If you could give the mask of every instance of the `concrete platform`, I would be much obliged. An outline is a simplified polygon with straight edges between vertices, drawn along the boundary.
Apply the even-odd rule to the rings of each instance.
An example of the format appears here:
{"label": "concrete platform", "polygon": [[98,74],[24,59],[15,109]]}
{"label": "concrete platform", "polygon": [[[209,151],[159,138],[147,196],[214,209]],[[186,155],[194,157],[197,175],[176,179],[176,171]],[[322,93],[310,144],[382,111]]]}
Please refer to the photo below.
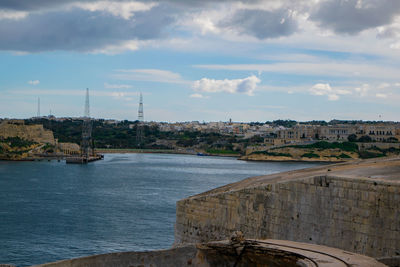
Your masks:
{"label": "concrete platform", "polygon": [[98,156],[93,156],[88,158],[82,157],[72,157],[66,158],[66,163],[69,164],[87,164],[87,163],[99,160],[102,160],[104,158],[103,155],[96,155]]}

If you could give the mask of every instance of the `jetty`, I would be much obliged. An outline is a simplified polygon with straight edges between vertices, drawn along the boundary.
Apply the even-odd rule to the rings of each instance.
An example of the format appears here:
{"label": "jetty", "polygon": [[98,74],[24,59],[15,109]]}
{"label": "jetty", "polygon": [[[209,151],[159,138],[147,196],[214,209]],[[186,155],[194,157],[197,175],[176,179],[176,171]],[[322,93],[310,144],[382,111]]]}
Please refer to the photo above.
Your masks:
{"label": "jetty", "polygon": [[104,155],[99,155],[101,154],[97,155],[96,155],[88,157],[78,156],[80,157],[70,157],[66,158],[66,163],[69,164],[84,164],[95,161],[100,160],[102,160],[104,157]]}

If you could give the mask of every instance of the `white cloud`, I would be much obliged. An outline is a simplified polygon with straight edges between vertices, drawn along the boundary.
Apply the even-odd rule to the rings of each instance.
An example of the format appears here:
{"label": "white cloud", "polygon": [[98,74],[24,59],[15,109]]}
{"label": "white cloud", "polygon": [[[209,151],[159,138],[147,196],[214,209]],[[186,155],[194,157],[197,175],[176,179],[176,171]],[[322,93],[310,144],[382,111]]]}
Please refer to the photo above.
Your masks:
{"label": "white cloud", "polygon": [[90,52],[93,54],[102,54],[113,55],[122,53],[128,51],[134,51],[139,49],[139,42],[135,40],[130,40],[128,41],[123,41],[118,44],[112,45],[107,45],[101,48],[95,49]]}
{"label": "white cloud", "polygon": [[326,95],[332,92],[332,89],[330,85],[329,84],[325,84],[319,83],[320,84],[315,84],[310,90],[311,94],[316,95]]}
{"label": "white cloud", "polygon": [[387,98],[387,94],[380,93],[376,93],[375,97],[376,96],[378,98]]}
{"label": "white cloud", "polygon": [[249,95],[253,95],[257,85],[262,81],[257,77],[253,75],[243,79],[236,79],[228,80],[230,79],[218,80],[203,78],[193,83],[193,89],[203,92],[214,93],[218,92],[237,93],[241,93]]}
{"label": "white cloud", "polygon": [[93,12],[98,11],[107,12],[115,16],[121,17],[127,20],[134,16],[134,12],[147,11],[157,5],[156,3],[150,3],[134,2],[129,2],[105,1],[98,1],[94,2],[77,2],[72,4],[71,7],[76,7],[88,11]]}
{"label": "white cloud", "polygon": [[383,89],[388,87],[391,85],[388,83],[384,83],[386,82],[382,83],[378,85],[378,89]]}
{"label": "white cloud", "polygon": [[400,96],[396,87],[396,83],[390,84],[392,83],[382,82],[381,83],[373,84],[362,84],[361,86],[357,87],[354,89],[358,96],[366,98],[370,100],[370,101],[374,101],[377,98],[383,99],[387,99],[391,95],[390,100],[393,100]]}
{"label": "white cloud", "polygon": [[132,93],[122,92],[113,92],[109,95],[112,97],[117,100],[133,101],[132,100],[134,99],[131,97],[129,97],[133,95]]}
{"label": "white cloud", "polygon": [[342,89],[336,89],[335,92],[340,95],[348,95],[352,94],[352,92],[348,90]]}
{"label": "white cloud", "polygon": [[337,101],[339,98],[339,96],[335,94],[329,94],[328,96],[328,100],[333,101]]}
{"label": "white cloud", "polygon": [[216,70],[245,71],[257,71],[289,74],[302,75],[319,75],[335,77],[355,77],[359,78],[361,77],[381,79],[384,78],[397,79],[398,75],[398,68],[387,66],[383,66],[376,64],[355,63],[343,62],[280,62],[282,63],[260,64],[238,64],[216,65],[194,65],[194,67],[205,69]]}
{"label": "white cloud", "polygon": [[31,80],[27,82],[29,83],[27,84],[33,85],[37,85],[41,82],[38,80]]}
{"label": "white cloud", "polygon": [[128,89],[133,87],[131,85],[121,84],[112,84],[104,83],[104,87],[107,89]]}
{"label": "white cloud", "polygon": [[200,30],[201,34],[204,35],[208,33],[217,34],[221,31],[220,30],[215,24],[215,19],[212,18],[214,17],[216,13],[219,14],[215,11],[213,12],[202,12],[199,14],[192,14],[188,19],[181,22],[182,26],[186,27],[189,25],[198,30]]}
{"label": "white cloud", "polygon": [[113,75],[114,78],[122,80],[148,81],[151,82],[174,83],[184,83],[182,84],[189,83],[183,79],[180,74],[172,72],[167,70],[153,69],[129,69],[127,70],[115,70],[119,73]]}
{"label": "white cloud", "polygon": [[205,98],[202,94],[194,93],[196,94],[192,94],[188,97],[193,98]]}
{"label": "white cloud", "polygon": [[337,94],[347,94],[351,93],[351,92],[344,90],[335,90],[328,84],[319,83],[317,84],[316,84],[311,88],[309,90],[312,95],[316,95],[321,96],[326,95],[328,96],[328,100],[332,101],[336,101],[339,99],[339,95]]}
{"label": "white cloud", "polygon": [[356,87],[355,90],[361,97],[363,97],[367,95],[369,90],[370,90],[370,88],[369,84],[364,84],[360,87]]}
{"label": "white cloud", "polygon": [[25,18],[27,15],[28,17],[28,12],[20,11],[16,11],[0,10],[0,20],[4,19],[19,20]]}

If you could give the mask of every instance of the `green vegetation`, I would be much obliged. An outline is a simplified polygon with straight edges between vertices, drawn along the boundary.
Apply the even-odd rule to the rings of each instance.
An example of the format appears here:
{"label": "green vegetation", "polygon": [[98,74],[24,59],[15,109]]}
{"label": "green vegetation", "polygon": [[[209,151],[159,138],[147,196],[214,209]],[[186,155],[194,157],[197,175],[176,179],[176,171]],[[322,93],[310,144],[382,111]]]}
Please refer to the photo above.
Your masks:
{"label": "green vegetation", "polygon": [[[246,139],[241,137],[216,133],[210,133],[195,131],[161,131],[157,125],[143,125],[144,139],[142,144],[138,145],[136,138],[136,134],[138,126],[138,121],[122,121],[114,123],[103,120],[94,120],[92,123],[92,133],[95,148],[120,149],[174,150],[179,149],[201,150],[213,154],[243,154],[247,146],[258,145],[264,143],[264,137],[256,136]],[[356,142],[371,142],[368,136],[359,138],[355,135],[351,135],[348,142],[332,142],[320,141],[313,144],[303,145],[296,145],[286,146],[301,149],[305,149],[303,157],[310,158],[318,158],[319,151],[334,149],[341,150],[334,153],[323,153],[326,154],[333,154],[333,157],[345,159],[352,157],[340,151],[347,152],[358,153],[361,158],[380,157],[389,154],[400,153],[399,149],[393,149],[380,150],[376,148],[367,149],[367,151],[359,152]],[[57,121],[44,118],[38,119],[25,120],[25,125],[38,124],[42,124],[45,128],[53,131],[55,137],[61,142],[68,142],[80,144],[82,133],[82,119],[67,119],[63,121]],[[35,143],[17,138],[0,141],[12,147],[28,147]],[[278,146],[267,151],[254,152],[251,154],[263,154],[268,156],[283,157],[294,157],[289,153],[281,153]],[[293,120],[277,120],[272,122],[265,122],[271,125],[276,126],[292,127],[298,123]],[[329,125],[348,123],[349,124],[360,123],[357,121],[341,121],[336,120],[329,122]],[[313,121],[306,123],[317,125],[327,125],[328,123],[324,121]],[[45,146],[43,150],[48,152],[55,151],[53,146]],[[397,142],[396,138],[389,138],[387,141]],[[8,146],[0,147],[0,153],[5,150]],[[264,123],[253,122],[252,125],[261,125]],[[270,137],[277,137],[272,133]],[[21,151],[22,149],[14,149]]]}
{"label": "green vegetation", "polygon": [[366,159],[371,158],[383,157],[386,156],[385,153],[380,153],[369,151],[361,151],[359,152],[360,158]]}
{"label": "green vegetation", "polygon": [[343,153],[338,156],[336,157],[338,158],[347,159],[352,158],[352,157],[346,154]]}
{"label": "green vegetation", "polygon": [[1,138],[0,141],[0,157],[3,159],[13,159],[18,158],[23,154],[29,152],[32,145],[37,144],[36,142],[30,141],[16,137],[11,137],[7,138]]}
{"label": "green vegetation", "polygon": [[305,153],[300,157],[315,158],[319,158],[321,157],[317,154],[310,152],[306,153]]}
{"label": "green vegetation", "polygon": [[400,154],[400,149],[394,148],[395,147],[391,147],[387,149],[383,152],[387,153],[385,152],[395,154]]}
{"label": "green vegetation", "polygon": [[297,125],[297,121],[293,120],[276,120],[271,123],[275,126],[282,126],[288,128],[290,128],[296,125]]}
{"label": "green vegetation", "polygon": [[54,153],[55,149],[55,146],[50,144],[44,144],[46,145],[42,148],[44,152],[45,151],[47,153]]}
{"label": "green vegetation", "polygon": [[399,141],[397,138],[393,137],[389,137],[389,138],[385,140],[385,142],[392,143],[398,143]]}
{"label": "green vegetation", "polygon": [[372,142],[372,138],[369,136],[362,136],[356,141],[359,142]]}
{"label": "green vegetation", "polygon": [[[357,139],[357,136],[354,134],[352,134],[348,136],[348,141],[351,142],[361,142],[365,143],[374,142],[371,137],[366,135],[362,136],[361,137]],[[392,143],[397,143],[400,141],[396,138],[394,137],[390,137],[386,139],[381,142]]]}
{"label": "green vegetation", "polygon": [[0,142],[6,143],[12,148],[16,148],[29,147],[34,144],[38,144],[36,142],[30,141],[23,139],[22,139],[18,137],[10,137],[0,140]]}
{"label": "green vegetation", "polygon": [[299,124],[310,125],[317,125],[322,126],[326,126],[329,124],[325,121],[312,120],[314,121],[300,122],[299,123]]}
{"label": "green vegetation", "polygon": [[239,152],[237,151],[229,150],[225,150],[211,149],[207,149],[206,152],[210,154],[239,154]]}
{"label": "green vegetation", "polygon": [[324,141],[320,141],[313,144],[305,145],[294,145],[289,147],[293,147],[296,148],[315,149],[322,149],[320,150],[329,149],[340,149],[344,151],[351,152],[357,152],[358,148],[357,144],[350,142],[342,142],[344,143],[334,142],[332,143]]}
{"label": "green vegetation", "polygon": [[257,151],[250,153],[253,154],[262,154],[272,156],[288,157],[292,157],[293,156],[289,153],[280,153],[276,152],[264,151]]}
{"label": "green vegetation", "polygon": [[350,134],[347,139],[348,139],[349,142],[357,142],[357,135],[354,134]]}
{"label": "green vegetation", "polygon": [[[103,120],[94,120],[92,123],[92,134],[94,141],[94,147],[99,148],[124,149],[128,148],[153,149],[175,149],[178,147],[182,148],[211,149],[226,151],[232,151],[237,154],[243,151],[233,146],[236,144],[243,149],[249,144],[262,143],[264,138],[257,137],[246,139],[229,135],[224,135],[217,133],[206,133],[195,131],[168,132],[160,131],[157,126],[143,126],[144,138],[142,145],[138,146],[136,136],[138,121],[123,121],[111,124]],[[80,144],[82,132],[82,120],[78,119],[67,119],[63,121],[57,121],[45,119],[35,119],[33,120],[25,120],[25,124],[42,124],[45,128],[53,131],[55,137],[61,142],[68,142]]]}

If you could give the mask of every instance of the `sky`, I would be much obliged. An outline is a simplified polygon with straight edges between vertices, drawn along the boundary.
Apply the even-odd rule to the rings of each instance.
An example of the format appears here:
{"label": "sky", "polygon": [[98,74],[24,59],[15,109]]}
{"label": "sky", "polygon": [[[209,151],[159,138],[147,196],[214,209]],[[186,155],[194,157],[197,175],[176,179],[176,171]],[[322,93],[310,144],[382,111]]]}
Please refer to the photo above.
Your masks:
{"label": "sky", "polygon": [[0,0],[0,118],[27,118],[36,116],[38,97],[42,116],[50,114],[60,117],[76,117],[84,115],[85,89],[90,89],[90,111],[93,118],[137,120],[139,93],[143,94],[145,121],[183,121],[267,121],[279,119],[292,119],[301,121],[341,119],[352,120],[386,120],[399,121],[400,105],[400,1],[393,0],[153,0],[126,1],[122,0]]}

